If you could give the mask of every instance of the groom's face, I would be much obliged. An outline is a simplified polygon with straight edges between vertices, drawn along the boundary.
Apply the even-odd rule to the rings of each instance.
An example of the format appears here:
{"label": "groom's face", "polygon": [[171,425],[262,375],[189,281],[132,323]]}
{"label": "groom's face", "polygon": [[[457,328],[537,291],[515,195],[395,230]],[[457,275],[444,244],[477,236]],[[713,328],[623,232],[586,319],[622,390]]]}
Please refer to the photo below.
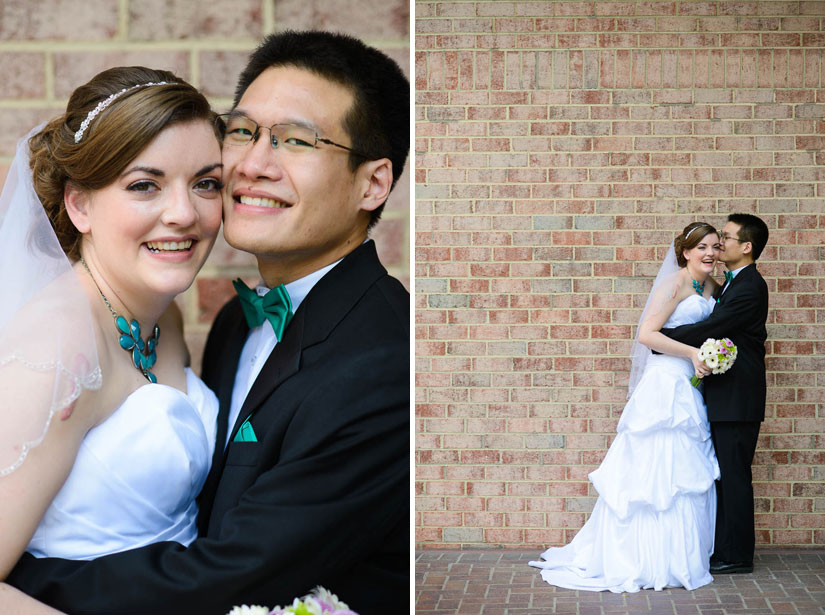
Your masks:
{"label": "groom's face", "polygon": [[269,127],[278,124],[298,125],[309,129],[308,141],[314,141],[313,134],[350,148],[353,144],[344,127],[344,119],[354,100],[352,93],[345,87],[306,70],[292,66],[268,68],[249,86],[234,111],[259,124],[257,138],[244,145],[224,144],[223,149],[224,179],[224,233],[229,245],[256,255],[264,278],[267,282],[267,262],[278,274],[277,283],[297,279],[343,257],[365,239],[369,214],[360,209],[358,176],[348,166],[348,151],[320,142],[298,148],[271,138]]}
{"label": "groom's face", "polygon": [[733,222],[727,222],[722,230],[720,243],[721,247],[719,258],[720,261],[729,265],[737,265],[746,258],[746,252],[750,252],[750,243],[740,240],[739,234],[741,226]]}

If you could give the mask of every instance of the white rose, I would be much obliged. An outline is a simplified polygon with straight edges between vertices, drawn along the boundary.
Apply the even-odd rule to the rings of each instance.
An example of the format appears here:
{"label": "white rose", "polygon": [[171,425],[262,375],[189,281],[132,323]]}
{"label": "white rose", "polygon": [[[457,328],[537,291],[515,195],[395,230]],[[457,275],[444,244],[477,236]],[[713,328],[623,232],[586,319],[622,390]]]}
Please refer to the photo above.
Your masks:
{"label": "white rose", "polygon": [[226,615],[269,615],[270,611],[268,608],[261,606],[255,605],[251,606],[245,605],[240,606],[236,606]]}

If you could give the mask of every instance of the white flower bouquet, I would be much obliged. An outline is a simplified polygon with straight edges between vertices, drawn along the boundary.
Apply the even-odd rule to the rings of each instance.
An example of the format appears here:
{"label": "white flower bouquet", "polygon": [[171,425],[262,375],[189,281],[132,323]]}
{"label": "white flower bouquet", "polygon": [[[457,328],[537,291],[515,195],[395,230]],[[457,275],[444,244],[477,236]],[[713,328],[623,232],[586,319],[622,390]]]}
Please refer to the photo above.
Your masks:
{"label": "white flower bouquet", "polygon": [[270,610],[266,607],[258,606],[236,606],[226,615],[359,615],[354,611],[350,610],[346,604],[338,599],[336,595],[321,587],[317,587],[312,593],[301,598],[295,598],[291,605],[284,607],[277,606]]}
{"label": "white flower bouquet", "polygon": [[[705,363],[712,370],[712,374],[722,374],[729,370],[733,364],[737,356],[738,352],[736,347],[730,339],[726,338],[719,340],[708,338],[702,345],[699,350],[699,359]],[[691,384],[696,388],[702,380],[694,375],[691,379]]]}

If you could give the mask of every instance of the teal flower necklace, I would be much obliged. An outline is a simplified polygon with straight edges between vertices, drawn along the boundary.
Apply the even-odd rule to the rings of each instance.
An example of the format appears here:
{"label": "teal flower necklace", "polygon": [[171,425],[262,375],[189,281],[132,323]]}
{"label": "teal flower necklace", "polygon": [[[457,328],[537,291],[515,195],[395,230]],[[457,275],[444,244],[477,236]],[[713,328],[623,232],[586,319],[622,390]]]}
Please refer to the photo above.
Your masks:
{"label": "teal flower necklace", "polygon": [[703,295],[705,286],[705,282],[700,283],[695,280],[692,280],[692,284],[693,288],[699,295]]}
{"label": "teal flower necklace", "polygon": [[152,335],[144,341],[141,336],[141,329],[137,320],[133,319],[129,323],[124,317],[117,314],[100,288],[82,256],[79,260],[90,276],[105,304],[114,318],[116,327],[120,335],[120,346],[127,352],[131,351],[132,362],[135,368],[139,370],[150,383],[157,383],[157,378],[150,370],[157,361],[156,350],[160,334],[160,330],[157,324],[154,326]]}

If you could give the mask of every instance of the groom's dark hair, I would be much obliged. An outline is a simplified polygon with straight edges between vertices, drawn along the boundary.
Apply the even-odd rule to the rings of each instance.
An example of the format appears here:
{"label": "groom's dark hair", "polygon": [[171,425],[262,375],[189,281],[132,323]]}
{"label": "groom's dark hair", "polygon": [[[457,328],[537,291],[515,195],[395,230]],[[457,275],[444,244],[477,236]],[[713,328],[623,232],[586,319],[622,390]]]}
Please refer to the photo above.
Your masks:
{"label": "groom's dark hair", "polygon": [[[321,31],[287,31],[269,35],[251,55],[248,64],[239,78],[233,106],[237,106],[245,91],[256,78],[268,68],[291,66],[309,71],[349,90],[353,94],[354,102],[344,119],[343,126],[352,142],[352,148],[361,154],[349,153],[349,166],[353,172],[365,161],[387,158],[392,162],[393,188],[403,171],[410,145],[410,84],[399,65],[389,56],[353,37],[343,34]],[[371,213],[369,228],[377,222],[383,209],[383,204]]]}
{"label": "groom's dark hair", "polygon": [[751,214],[737,213],[728,215],[728,221],[741,226],[738,233],[740,241],[752,243],[752,257],[755,262],[758,259],[767,243],[769,235],[769,231],[765,222],[757,216]]}

